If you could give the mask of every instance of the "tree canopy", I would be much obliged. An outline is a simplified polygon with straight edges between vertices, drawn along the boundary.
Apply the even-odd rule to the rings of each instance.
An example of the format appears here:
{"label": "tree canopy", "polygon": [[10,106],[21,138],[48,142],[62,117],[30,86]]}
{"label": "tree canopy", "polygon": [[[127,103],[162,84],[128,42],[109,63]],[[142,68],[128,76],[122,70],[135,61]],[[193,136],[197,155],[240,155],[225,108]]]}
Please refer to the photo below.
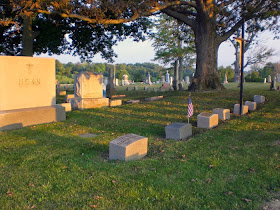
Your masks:
{"label": "tree canopy", "polygon": [[[215,89],[219,90],[223,88],[217,70],[217,53],[219,45],[226,40],[242,25],[243,21],[248,22],[253,19],[266,21],[264,25],[274,30],[278,30],[279,25],[277,19],[280,11],[279,6],[279,0],[160,0],[117,0],[119,1],[105,0],[100,1],[92,0],[0,0],[0,21],[2,34],[0,39],[1,43],[0,49],[2,53],[8,49],[16,55],[22,49],[23,55],[27,55],[42,51],[53,53],[71,52],[85,58],[91,57],[98,52],[102,53],[103,57],[110,59],[114,54],[112,50],[112,46],[116,40],[120,40],[129,35],[136,37],[136,39],[143,38],[141,33],[147,30],[147,20],[144,16],[148,16],[158,11],[160,11],[176,19],[192,28],[194,32],[197,57],[195,77],[190,87],[190,90],[196,90]],[[40,35],[45,30],[39,30],[40,33],[36,33],[39,27],[37,24],[33,25],[38,19],[46,21],[53,27],[62,27],[56,40],[53,40],[53,48],[49,47],[48,42],[39,45]],[[14,42],[7,47],[4,42],[11,39]],[[65,39],[65,34],[69,34],[70,40]],[[33,52],[33,43],[35,43]],[[22,42],[18,41],[22,38]],[[40,46],[37,50],[36,46]]]}

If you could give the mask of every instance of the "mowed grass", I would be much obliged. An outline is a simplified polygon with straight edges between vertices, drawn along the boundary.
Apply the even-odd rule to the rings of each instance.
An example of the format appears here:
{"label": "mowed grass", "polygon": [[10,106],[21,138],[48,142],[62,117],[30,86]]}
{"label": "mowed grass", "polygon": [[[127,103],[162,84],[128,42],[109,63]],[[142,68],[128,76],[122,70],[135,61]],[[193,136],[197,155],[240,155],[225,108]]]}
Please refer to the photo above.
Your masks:
{"label": "mowed grass", "polygon": [[[265,95],[267,99],[265,104],[258,106],[258,110],[241,117],[231,116],[231,120],[220,123],[217,128],[210,130],[196,128],[196,115],[205,111],[209,112],[214,108],[220,107],[233,109],[233,105],[239,101],[239,90],[234,83],[226,85],[227,90],[220,92],[191,93],[196,114],[189,120],[193,125],[194,136],[185,141],[165,140],[164,127],[173,122],[186,122],[188,91],[157,93],[152,92],[148,94],[139,87],[140,91],[125,91],[123,87],[119,88],[118,94],[128,94],[125,100],[134,99],[143,100],[146,96],[165,95],[163,100],[151,102],[143,102],[139,104],[125,105],[120,107],[92,109],[67,113],[67,121],[34,126],[12,131],[0,132],[0,209],[27,209],[31,208],[46,209],[86,209],[90,208],[109,209],[259,209],[263,204],[279,194],[280,178],[280,91],[269,91],[269,85],[258,83],[246,83],[244,89],[244,100],[252,100],[255,94]],[[148,154],[143,160],[126,162],[108,160],[109,146],[110,141],[129,132],[148,137],[149,141]],[[79,134],[92,133],[99,135],[92,138],[80,138]]]}

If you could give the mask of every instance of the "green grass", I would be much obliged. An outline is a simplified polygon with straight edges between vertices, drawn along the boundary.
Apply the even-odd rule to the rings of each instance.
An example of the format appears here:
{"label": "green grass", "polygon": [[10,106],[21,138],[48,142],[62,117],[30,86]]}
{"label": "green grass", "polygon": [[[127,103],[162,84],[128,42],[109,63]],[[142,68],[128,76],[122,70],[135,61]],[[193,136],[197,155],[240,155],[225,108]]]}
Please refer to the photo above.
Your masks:
{"label": "green grass", "polygon": [[[28,208],[49,209],[86,209],[90,208],[111,209],[258,209],[279,192],[280,176],[280,91],[269,91],[269,85],[258,83],[246,83],[244,89],[244,100],[252,100],[255,94],[265,95],[267,99],[266,104],[258,106],[258,110],[242,117],[231,116],[231,120],[223,122],[216,128],[211,130],[200,129],[193,127],[194,136],[185,141],[165,140],[164,127],[173,122],[186,122],[187,99],[188,91],[176,92],[152,93],[148,94],[139,87],[139,91],[125,91],[123,87],[119,87],[118,94],[128,94],[125,100],[134,99],[142,99],[148,96],[165,95],[163,100],[111,108],[104,108],[79,111],[67,113],[67,120],[63,122],[33,126],[11,131],[0,132],[0,209],[24,209]],[[129,133],[133,133],[149,137],[148,155],[142,160],[129,162],[113,161],[108,161],[109,142],[117,137]],[[233,105],[239,101],[239,90],[234,83],[226,85],[227,90],[220,92],[192,93],[192,99],[196,113],[190,120],[192,124],[196,126],[196,115],[201,112],[206,111],[210,112],[213,108],[221,107],[233,109]],[[99,135],[93,138],[81,138],[78,134],[94,133]]]}

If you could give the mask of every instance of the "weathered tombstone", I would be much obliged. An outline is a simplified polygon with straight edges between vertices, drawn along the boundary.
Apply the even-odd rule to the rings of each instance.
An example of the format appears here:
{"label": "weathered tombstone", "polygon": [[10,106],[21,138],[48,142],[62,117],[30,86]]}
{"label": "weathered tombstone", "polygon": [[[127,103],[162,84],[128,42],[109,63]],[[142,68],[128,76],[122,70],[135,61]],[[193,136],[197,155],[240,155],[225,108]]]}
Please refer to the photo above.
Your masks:
{"label": "weathered tombstone", "polygon": [[186,76],[185,79],[186,84],[188,84],[189,86],[190,82],[189,76]]}
{"label": "weathered tombstone", "polygon": [[110,99],[109,104],[110,107],[121,106],[122,104],[122,100],[111,100]]}
{"label": "weathered tombstone", "polygon": [[161,83],[164,83],[165,81],[165,76],[163,76],[165,75],[161,76]]}
{"label": "weathered tombstone", "polygon": [[146,89],[147,93],[150,93],[152,91],[150,90],[152,89],[148,88]]}
{"label": "weathered tombstone", "polygon": [[[233,114],[238,115],[240,114],[240,104],[236,104],[235,103],[234,108]],[[241,115],[244,115],[248,113],[248,108],[250,108],[246,105],[242,105]]]}
{"label": "weathered tombstone", "polygon": [[130,100],[125,103],[132,104],[140,103],[140,100]]}
{"label": "weathered tombstone", "polygon": [[173,77],[171,75],[170,80],[170,84],[172,87],[173,81]]}
{"label": "weathered tombstone", "polygon": [[271,75],[268,75],[267,82],[270,83],[271,81]]}
{"label": "weathered tombstone", "polygon": [[228,109],[218,108],[214,108],[216,109],[213,109],[212,113],[214,114],[218,114],[219,119],[223,120],[227,120],[230,119],[230,110]]}
{"label": "weathered tombstone", "polygon": [[125,81],[123,80],[121,80],[121,86],[125,86]]}
{"label": "weathered tombstone", "polygon": [[223,84],[228,84],[227,75],[225,73],[224,77],[224,81]]}
{"label": "weathered tombstone", "polygon": [[264,103],[265,101],[265,97],[261,95],[254,95],[254,102],[259,103]]}
{"label": "weathered tombstone", "polygon": [[59,80],[56,80],[56,95],[59,95],[60,91],[60,84]]}
{"label": "weathered tombstone", "polygon": [[56,104],[56,92],[55,69],[55,59],[45,58],[38,58],[19,56],[0,56],[0,131],[21,128],[26,126],[60,121],[64,121],[66,118],[64,107],[58,106]]}
{"label": "weathered tombstone", "polygon": [[108,84],[106,86],[106,97],[113,95],[117,92],[116,91],[114,83],[114,65],[106,65],[106,66],[108,73]]}
{"label": "weathered tombstone", "polygon": [[248,106],[248,110],[251,111],[252,111],[256,110],[257,104],[256,102],[248,101],[246,101],[245,104],[246,105]]}
{"label": "weathered tombstone", "polygon": [[87,72],[83,71],[76,75],[75,74],[74,86],[74,90],[75,98],[71,100],[72,108],[73,109],[85,109],[102,107],[110,105],[109,104],[109,99],[104,97],[103,96],[103,75],[90,72]]}
{"label": "weathered tombstone", "polygon": [[205,128],[210,129],[215,127],[218,126],[219,118],[218,119],[218,114],[214,114],[203,112],[204,113],[200,113],[197,117],[197,127],[200,128]]}
{"label": "weathered tombstone", "polygon": [[166,140],[167,139],[171,139],[180,140],[185,139],[191,136],[192,136],[192,128],[191,124],[183,123],[172,123],[165,127]]}
{"label": "weathered tombstone", "polygon": [[134,134],[128,134],[117,138],[110,142],[109,147],[109,159],[112,160],[119,160],[126,161],[137,160],[142,158],[147,155],[148,147],[148,138]]}
{"label": "weathered tombstone", "polygon": [[167,69],[165,77],[165,83],[170,84],[170,77]]}
{"label": "weathered tombstone", "polygon": [[70,103],[71,99],[73,99],[75,97],[74,94],[67,94],[65,97],[64,102],[66,103]]}
{"label": "weathered tombstone", "polygon": [[136,87],[135,85],[134,90],[137,91],[138,89],[137,85]]}
{"label": "weathered tombstone", "polygon": [[153,88],[153,91],[156,92],[157,92],[157,88]]}
{"label": "weathered tombstone", "polygon": [[130,84],[128,80],[128,77],[125,73],[123,76],[123,84],[125,85],[129,85]]}
{"label": "weathered tombstone", "polygon": [[119,86],[119,82],[117,78],[115,80],[115,86]]}
{"label": "weathered tombstone", "polygon": [[158,100],[163,98],[163,96],[155,96],[153,97],[145,98],[145,101],[153,101]]}
{"label": "weathered tombstone", "polygon": [[144,86],[144,90],[147,90],[148,87],[146,86]]}
{"label": "weathered tombstone", "polygon": [[146,83],[150,85],[152,85],[151,78],[151,76],[149,72],[148,73],[147,78],[146,82],[147,81]]}
{"label": "weathered tombstone", "polygon": [[277,88],[276,77],[274,77],[272,81],[270,86],[270,90],[277,90]]}
{"label": "weathered tombstone", "polygon": [[156,84],[160,84],[160,81],[156,81]]}
{"label": "weathered tombstone", "polygon": [[266,78],[264,78],[264,82],[262,83],[266,84],[267,82]]}
{"label": "weathered tombstone", "polygon": [[127,91],[131,91],[131,88],[129,87],[126,88]]}

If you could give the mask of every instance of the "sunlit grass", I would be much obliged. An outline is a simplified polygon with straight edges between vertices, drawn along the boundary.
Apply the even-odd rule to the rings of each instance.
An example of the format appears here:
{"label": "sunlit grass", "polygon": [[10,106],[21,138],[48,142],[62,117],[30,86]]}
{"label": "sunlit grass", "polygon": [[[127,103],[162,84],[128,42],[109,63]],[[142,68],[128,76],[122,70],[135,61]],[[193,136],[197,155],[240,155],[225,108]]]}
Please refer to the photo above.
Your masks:
{"label": "sunlit grass", "polygon": [[[185,91],[148,93],[139,87],[139,91],[126,91],[124,87],[118,88],[118,94],[126,94],[124,101],[132,99],[141,99],[141,104],[125,104],[121,107],[79,110],[67,114],[67,120],[63,122],[34,126],[12,131],[0,132],[0,209],[26,209],[30,208],[47,209],[85,209],[90,208],[113,209],[258,209],[265,202],[273,197],[279,191],[280,181],[280,140],[280,93],[276,91],[269,91],[269,85],[260,83],[244,83],[244,100],[252,100],[255,94],[265,95],[267,99],[266,104],[258,106],[258,110],[241,117],[231,115],[231,120],[220,123],[218,127],[212,130],[200,129],[196,128],[196,115],[202,112],[209,112],[213,109],[219,107],[233,109],[233,105],[239,102],[239,90],[236,83],[226,85],[227,90],[220,92],[192,93],[195,114],[190,120],[193,126],[194,135],[186,141],[165,140],[164,126],[174,122],[187,122],[187,100],[189,93]],[[108,160],[109,142],[117,137],[129,133],[133,133],[149,137],[148,155],[140,161],[124,162]],[[143,98],[157,95],[164,95],[162,100],[151,102],[145,102]],[[79,134],[93,133],[98,135],[92,138],[81,138]],[[57,101],[64,100],[61,95]]]}

